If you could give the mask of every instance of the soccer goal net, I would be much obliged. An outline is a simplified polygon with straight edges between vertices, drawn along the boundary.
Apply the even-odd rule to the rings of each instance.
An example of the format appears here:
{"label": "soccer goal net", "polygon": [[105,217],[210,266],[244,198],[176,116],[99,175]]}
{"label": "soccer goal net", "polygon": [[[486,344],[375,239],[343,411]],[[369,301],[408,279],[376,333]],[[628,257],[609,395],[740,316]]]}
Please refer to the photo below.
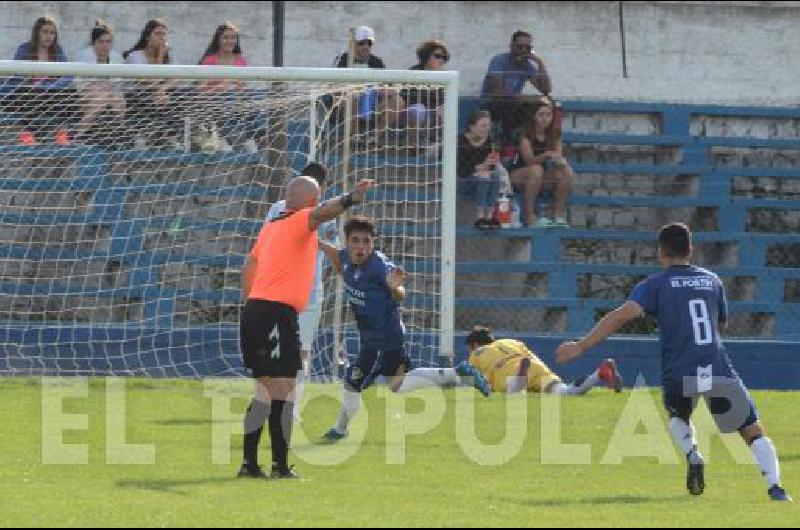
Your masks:
{"label": "soccer goal net", "polygon": [[[272,204],[281,199],[287,182],[314,160],[328,167],[327,197],[349,190],[359,178],[375,178],[377,185],[366,203],[350,211],[375,218],[379,234],[376,247],[409,273],[402,312],[407,328],[407,352],[419,366],[438,366],[452,356],[457,74],[363,70],[49,64],[0,61],[0,287],[0,374],[147,374],[157,376],[195,376],[243,373],[239,349],[239,318],[241,307],[241,267]],[[314,337],[312,376],[336,378],[348,357],[357,354],[357,335],[341,284],[326,263],[322,315]]]}

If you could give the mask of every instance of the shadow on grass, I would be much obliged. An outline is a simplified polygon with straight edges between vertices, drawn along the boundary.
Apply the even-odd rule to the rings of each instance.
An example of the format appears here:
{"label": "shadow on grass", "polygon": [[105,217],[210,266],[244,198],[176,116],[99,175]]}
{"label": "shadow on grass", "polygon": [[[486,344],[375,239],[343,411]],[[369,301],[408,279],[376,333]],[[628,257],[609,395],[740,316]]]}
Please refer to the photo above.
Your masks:
{"label": "shadow on grass", "polygon": [[164,426],[203,426],[215,424],[226,424],[239,423],[235,420],[214,420],[207,418],[169,418],[171,419],[155,420],[150,421],[147,423]]}
{"label": "shadow on grass", "polygon": [[637,496],[631,495],[623,495],[621,496],[595,497],[572,499],[556,498],[558,499],[526,499],[503,497],[493,498],[496,500],[516,504],[527,507],[564,507],[568,506],[593,505],[599,506],[604,505],[640,505],[682,502],[690,497],[687,495],[664,497]]}
{"label": "shadow on grass", "polygon": [[790,454],[788,455],[783,455],[779,456],[779,461],[782,462],[800,462],[800,454]]}
{"label": "shadow on grass", "polygon": [[136,489],[167,493],[174,493],[187,496],[188,492],[179,489],[192,486],[202,486],[212,484],[220,484],[242,480],[232,476],[226,477],[218,477],[199,479],[160,479],[138,480],[121,480],[116,482],[115,487],[123,489]]}

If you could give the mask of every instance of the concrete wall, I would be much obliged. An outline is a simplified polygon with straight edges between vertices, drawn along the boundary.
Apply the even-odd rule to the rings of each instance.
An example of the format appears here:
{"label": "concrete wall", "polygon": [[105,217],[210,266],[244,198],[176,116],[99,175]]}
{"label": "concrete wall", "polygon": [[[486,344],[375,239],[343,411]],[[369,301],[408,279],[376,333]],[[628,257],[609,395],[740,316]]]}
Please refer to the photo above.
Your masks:
{"label": "concrete wall", "polygon": [[[462,95],[477,94],[488,61],[493,54],[506,50],[511,32],[521,27],[534,33],[534,45],[549,66],[557,95],[563,98],[612,99],[658,101],[769,104],[794,105],[800,68],[800,31],[800,2],[623,2],[628,74],[623,78],[619,2],[364,2],[322,1],[318,2],[286,2],[286,64],[300,66],[330,66],[333,57],[346,47],[347,27],[362,24],[372,25],[378,35],[375,51],[392,68],[405,69],[414,63],[414,47],[425,38],[436,37],[449,42],[452,58],[451,67],[462,72]],[[94,19],[101,15],[117,27],[120,47],[131,47],[146,19],[160,15],[171,24],[171,42],[184,62],[195,63],[220,20],[231,19],[242,27],[243,45],[253,65],[271,65],[271,2],[196,3],[192,2],[5,2],[0,2],[0,55],[9,56],[17,44],[28,37],[33,20],[43,12],[53,13],[61,23],[63,41],[71,54],[82,44]]]}
{"label": "concrete wall", "polygon": [[29,39],[33,22],[40,16],[47,14],[54,16],[59,24],[59,40],[70,58],[74,57],[79,50],[88,45],[90,32],[97,18],[102,18],[113,26],[116,32],[115,49],[121,52],[132,47],[137,41],[146,22],[153,18],[165,18],[170,30],[168,40],[181,62],[187,64],[196,64],[210,41],[216,26],[228,19],[233,20],[240,27],[243,46],[248,57],[257,65],[270,65],[272,55],[272,11],[271,2],[240,1],[220,2],[200,2],[178,1],[174,2],[68,1],[60,2],[52,1],[30,2],[0,1],[0,58],[12,58],[18,44]]}

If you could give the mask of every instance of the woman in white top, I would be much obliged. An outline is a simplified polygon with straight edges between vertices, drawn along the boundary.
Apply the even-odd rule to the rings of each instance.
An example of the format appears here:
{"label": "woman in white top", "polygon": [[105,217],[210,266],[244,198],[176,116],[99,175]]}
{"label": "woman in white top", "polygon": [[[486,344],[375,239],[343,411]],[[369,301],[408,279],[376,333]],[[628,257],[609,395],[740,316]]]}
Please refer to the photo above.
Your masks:
{"label": "woman in white top", "polygon": [[168,28],[166,22],[160,19],[154,19],[149,21],[144,28],[139,39],[133,48],[123,53],[123,57],[127,64],[177,64],[174,53],[169,47],[167,42]]}
{"label": "woman in white top", "polygon": [[[77,130],[79,137],[86,137],[99,116],[107,110],[111,110],[116,115],[115,121],[121,124],[125,111],[125,102],[121,88],[118,82],[100,78],[92,80],[76,80],[76,84],[83,99],[84,105],[84,116],[79,125]],[[77,62],[96,64],[123,64],[122,55],[113,50],[113,31],[111,27],[99,19],[90,33],[91,44],[78,54]],[[115,138],[111,127],[105,128],[101,126],[96,127],[94,140],[102,144],[104,138]],[[95,143],[93,140],[86,143]]]}
{"label": "woman in white top", "polygon": [[[158,144],[165,144],[171,147],[179,143],[179,130],[182,126],[182,120],[174,113],[175,105],[170,105],[172,89],[176,86],[176,80],[137,80],[127,93],[128,107],[128,117],[133,120],[140,135],[146,131],[150,138]],[[133,47],[122,54],[126,64],[159,65],[177,64],[174,53],[169,47],[167,42],[168,28],[166,22],[160,19],[154,19],[147,22],[138,41]],[[168,140],[171,136],[173,141]]]}

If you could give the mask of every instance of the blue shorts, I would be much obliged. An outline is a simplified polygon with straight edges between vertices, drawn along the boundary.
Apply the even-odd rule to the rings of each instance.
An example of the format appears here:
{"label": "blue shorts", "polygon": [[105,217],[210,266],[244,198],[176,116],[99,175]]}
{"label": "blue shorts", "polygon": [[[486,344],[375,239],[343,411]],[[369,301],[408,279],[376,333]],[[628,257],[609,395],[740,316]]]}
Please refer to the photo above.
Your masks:
{"label": "blue shorts", "polygon": [[731,377],[718,377],[714,378],[711,391],[697,393],[696,378],[687,377],[682,381],[670,381],[664,383],[664,404],[671,418],[678,418],[688,422],[700,398],[704,399],[720,431],[724,433],[730,433],[742,430],[755,424],[759,421],[759,413],[748,391],[738,376]]}
{"label": "blue shorts", "polygon": [[379,376],[391,377],[396,375],[400,366],[404,366],[405,372],[410,369],[411,363],[402,345],[394,349],[380,350],[374,347],[362,345],[358,358],[354,364],[349,367],[345,382],[355,391],[363,391],[373,384]]}

